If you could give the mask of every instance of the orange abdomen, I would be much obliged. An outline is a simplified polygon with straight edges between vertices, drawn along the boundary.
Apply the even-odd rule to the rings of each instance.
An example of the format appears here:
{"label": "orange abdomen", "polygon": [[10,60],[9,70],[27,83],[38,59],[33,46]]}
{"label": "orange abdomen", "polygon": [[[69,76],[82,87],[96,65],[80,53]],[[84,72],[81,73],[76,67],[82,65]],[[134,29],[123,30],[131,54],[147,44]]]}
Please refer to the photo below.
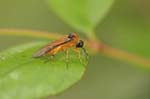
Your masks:
{"label": "orange abdomen", "polygon": [[68,49],[76,46],[77,41],[73,40],[74,41],[71,41],[65,44],[59,46],[53,49],[48,52],[49,55],[54,55],[61,51],[64,51]]}

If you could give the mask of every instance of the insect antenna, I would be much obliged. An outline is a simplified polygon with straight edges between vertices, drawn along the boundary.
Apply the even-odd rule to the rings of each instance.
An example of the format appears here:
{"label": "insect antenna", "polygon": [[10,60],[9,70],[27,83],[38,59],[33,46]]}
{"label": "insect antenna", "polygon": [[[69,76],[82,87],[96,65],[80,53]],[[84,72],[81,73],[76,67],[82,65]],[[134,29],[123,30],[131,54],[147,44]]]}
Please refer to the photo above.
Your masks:
{"label": "insect antenna", "polygon": [[83,52],[86,59],[87,60],[88,60],[88,56],[89,56],[85,48],[83,46],[82,48]]}

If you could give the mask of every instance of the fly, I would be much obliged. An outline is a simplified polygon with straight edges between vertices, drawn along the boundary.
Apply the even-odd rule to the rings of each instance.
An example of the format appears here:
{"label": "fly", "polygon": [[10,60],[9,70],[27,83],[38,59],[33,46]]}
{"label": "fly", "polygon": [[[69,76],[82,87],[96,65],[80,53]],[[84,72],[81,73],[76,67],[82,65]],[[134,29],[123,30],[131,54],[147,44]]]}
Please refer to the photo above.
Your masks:
{"label": "fly", "polygon": [[33,54],[33,58],[39,58],[47,55],[52,56],[53,56],[58,53],[62,51],[65,51],[66,53],[66,61],[68,58],[68,50],[69,48],[73,48],[75,52],[76,51],[78,53],[79,59],[80,57],[80,50],[77,48],[82,48],[84,53],[86,57],[86,59],[88,55],[84,47],[82,46],[84,46],[84,42],[81,40],[79,40],[79,38],[77,34],[75,33],[71,33],[73,34],[70,34],[53,42],[45,46],[35,53]]}

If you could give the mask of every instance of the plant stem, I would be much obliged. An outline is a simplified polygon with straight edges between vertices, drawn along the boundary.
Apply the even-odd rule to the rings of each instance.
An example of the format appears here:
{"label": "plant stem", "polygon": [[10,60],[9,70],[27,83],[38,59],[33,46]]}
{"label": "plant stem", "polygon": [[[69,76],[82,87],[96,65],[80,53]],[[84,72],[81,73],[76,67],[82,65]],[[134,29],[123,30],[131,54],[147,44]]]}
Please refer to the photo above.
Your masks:
{"label": "plant stem", "polygon": [[63,35],[61,35],[57,33],[51,33],[53,32],[49,33],[51,32],[42,31],[30,30],[16,29],[0,29],[0,35],[5,35],[20,36],[24,36],[38,38],[43,38],[46,39],[44,38],[50,39],[48,38],[52,39],[50,38],[55,39],[56,39],[62,36]]}
{"label": "plant stem", "polygon": [[[127,52],[120,50],[116,48],[113,48],[100,42],[99,41],[95,35],[96,34],[90,33],[89,32],[89,37],[91,34],[90,40],[87,41],[87,43],[90,49],[95,50],[93,51],[98,52],[108,56],[114,58],[121,60],[131,62],[129,63],[134,63],[139,65],[139,64],[143,66],[144,67],[149,67],[150,69],[150,60]],[[62,36],[61,34],[53,33],[45,32],[37,31],[27,30],[5,29],[0,29],[0,35],[10,35],[15,36],[13,35],[18,36],[25,36],[40,38],[45,38],[43,39],[47,38],[56,39]]]}
{"label": "plant stem", "polygon": [[99,52],[104,54],[105,55],[109,56],[113,58],[116,58],[117,59],[126,61],[139,65],[139,64],[145,66],[150,67],[150,60],[144,58],[130,53],[124,51],[114,48],[111,47],[104,44],[102,45],[101,43],[102,48],[101,46],[101,49],[99,49]]}
{"label": "plant stem", "polygon": [[139,65],[143,65],[145,67],[149,67],[150,69],[150,60],[148,59],[146,59],[140,56],[135,55],[131,53],[126,52],[122,50],[116,49],[118,48],[113,48],[101,42],[100,42],[96,39],[92,40],[91,38],[89,41],[87,41],[89,48],[90,48],[94,51],[92,52],[99,53],[100,53],[108,56],[112,58],[114,58],[120,60],[127,61],[131,63],[133,63]]}

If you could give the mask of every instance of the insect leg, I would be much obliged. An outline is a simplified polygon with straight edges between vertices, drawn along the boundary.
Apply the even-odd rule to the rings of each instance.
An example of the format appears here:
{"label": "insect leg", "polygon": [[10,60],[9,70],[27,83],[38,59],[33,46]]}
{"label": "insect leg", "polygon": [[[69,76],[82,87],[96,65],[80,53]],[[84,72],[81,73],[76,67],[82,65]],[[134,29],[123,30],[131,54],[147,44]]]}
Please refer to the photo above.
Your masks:
{"label": "insect leg", "polygon": [[78,48],[74,48],[74,51],[78,53],[78,57],[81,63],[82,63],[80,50]]}
{"label": "insect leg", "polygon": [[68,61],[69,57],[69,50],[64,51],[66,52],[66,65],[68,69],[68,65],[69,59]]}
{"label": "insect leg", "polygon": [[45,61],[45,63],[46,63],[53,59],[54,57],[54,55],[50,55]]}

